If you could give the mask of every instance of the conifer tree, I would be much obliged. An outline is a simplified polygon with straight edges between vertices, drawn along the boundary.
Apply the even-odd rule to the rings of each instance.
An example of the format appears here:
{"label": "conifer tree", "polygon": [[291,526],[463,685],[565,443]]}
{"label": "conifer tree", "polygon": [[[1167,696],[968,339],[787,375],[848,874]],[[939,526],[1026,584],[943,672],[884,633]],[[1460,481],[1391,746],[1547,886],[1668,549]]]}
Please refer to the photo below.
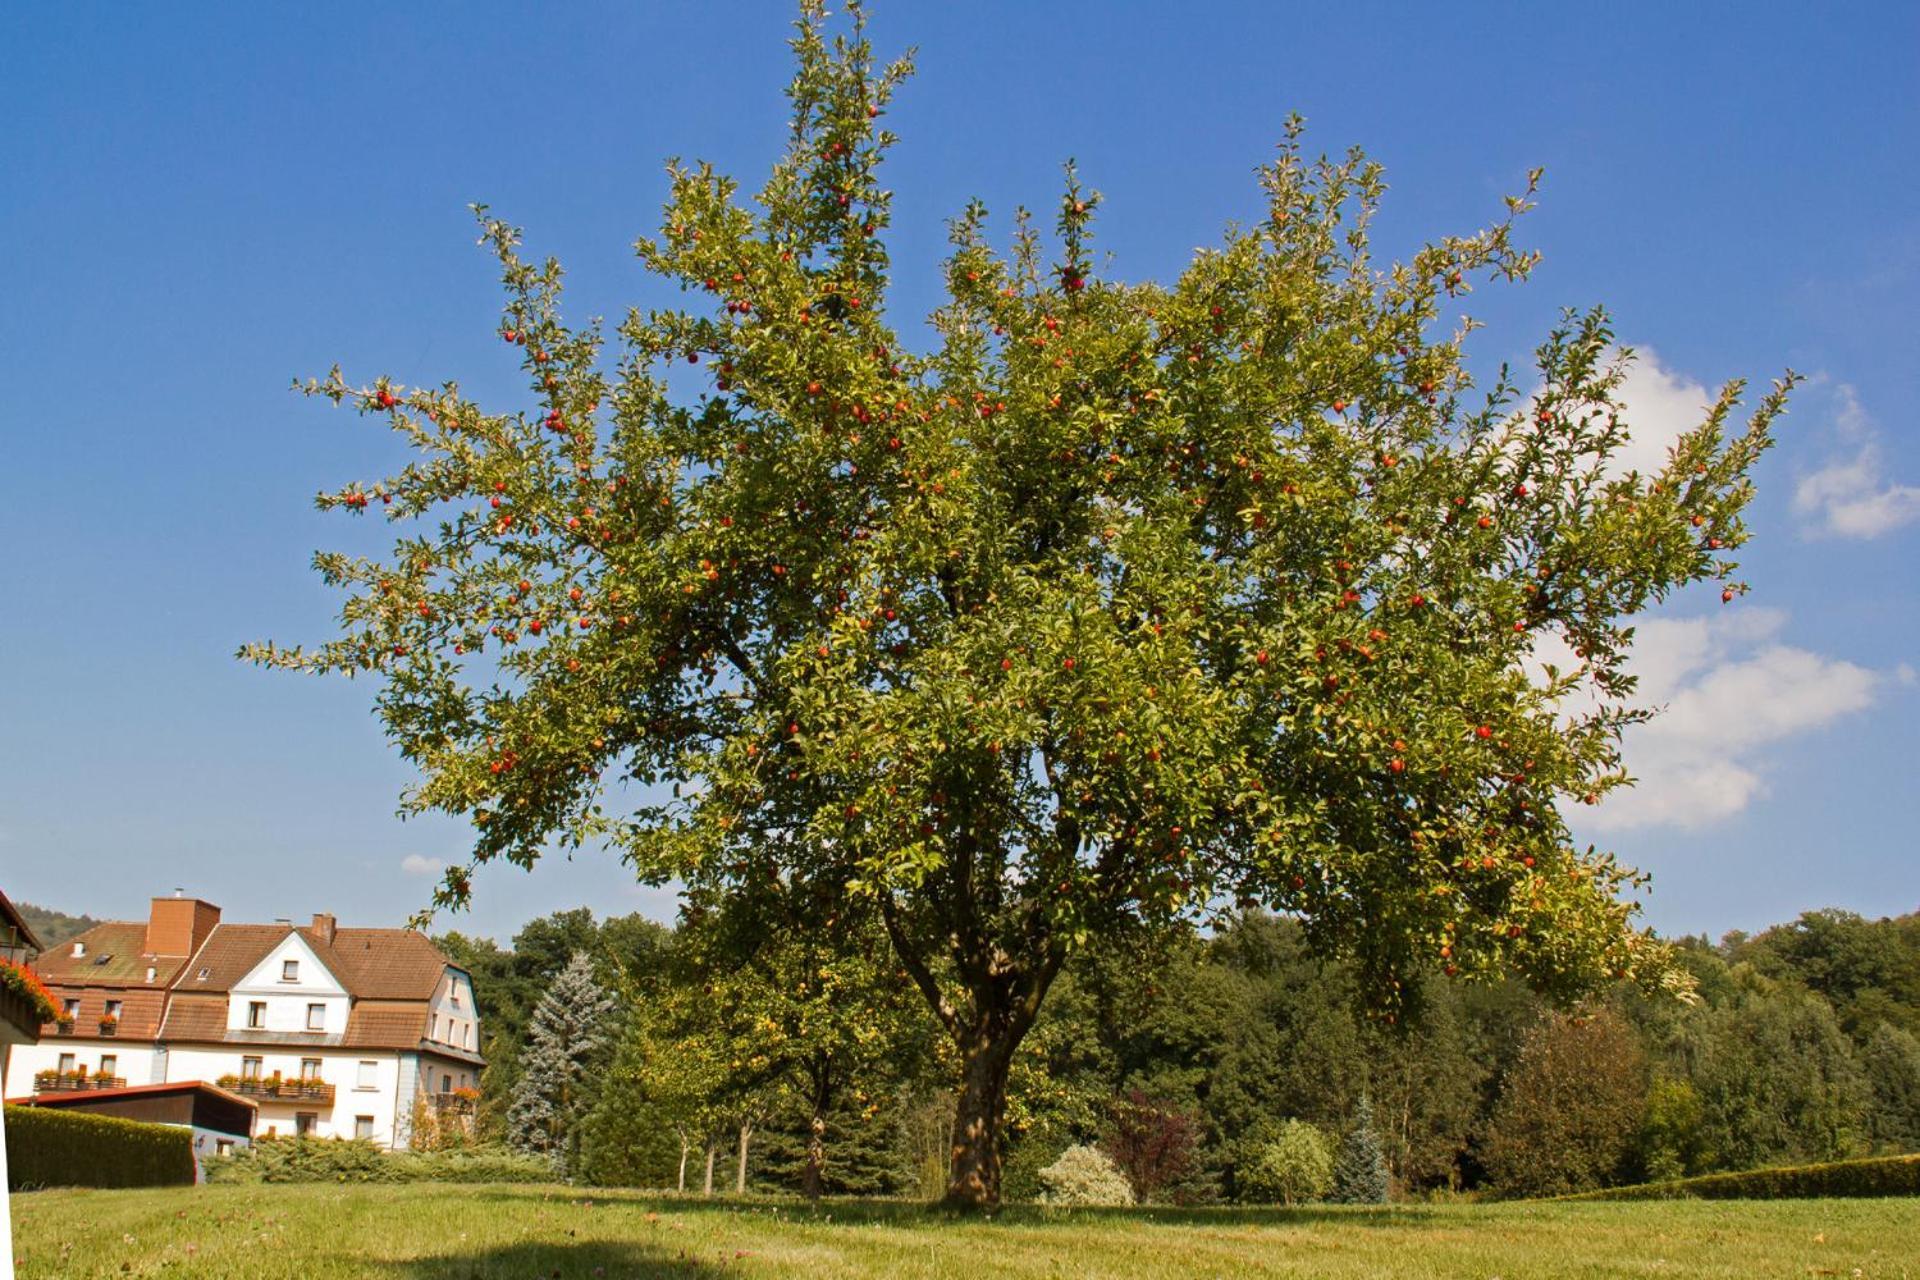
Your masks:
{"label": "conifer tree", "polygon": [[519,1151],[548,1158],[559,1175],[571,1178],[579,1169],[581,1124],[592,1108],[598,1093],[599,1077],[612,1043],[618,999],[598,983],[590,955],[577,952],[537,1005],[530,1024],[529,1040],[522,1054],[522,1073],[515,1086],[507,1116],[508,1141]]}
{"label": "conifer tree", "polygon": [[438,900],[465,903],[474,865],[605,843],[657,884],[676,880],[719,897],[852,895],[878,911],[898,962],[950,1038],[957,1075],[949,1198],[964,1207],[998,1202],[1010,1065],[1068,957],[1091,938],[1189,927],[1221,903],[1259,904],[1302,917],[1316,947],[1349,955],[1381,1016],[1396,1016],[1426,966],[1471,978],[1513,969],[1560,997],[1609,981],[1685,982],[1621,896],[1638,876],[1572,839],[1561,809],[1625,785],[1620,730],[1642,718],[1625,665],[1634,615],[1692,583],[1715,580],[1730,601],[1753,464],[1769,444],[1790,376],[1738,427],[1739,382],[1646,474],[1617,463],[1632,430],[1618,395],[1626,370],[1603,312],[1572,315],[1539,346],[1535,370],[1475,385],[1463,344],[1474,323],[1447,313],[1479,282],[1523,279],[1536,261],[1513,237],[1532,183],[1487,230],[1435,238],[1396,266],[1376,261],[1367,236],[1386,189],[1381,168],[1361,155],[1313,159],[1295,121],[1260,178],[1264,209],[1167,283],[1103,278],[1092,241],[1099,198],[1068,171],[1051,242],[1024,212],[1001,253],[978,203],[958,216],[933,329],[897,329],[890,315],[885,115],[909,65],[877,66],[855,4],[849,33],[832,31],[820,0],[804,0],[787,150],[754,200],[708,165],[674,163],[661,231],[637,244],[643,266],[687,297],[680,307],[630,313],[611,361],[598,328],[562,318],[560,265],[523,259],[516,227],[477,210],[508,291],[498,333],[522,367],[533,408],[485,409],[452,384],[352,383],[337,369],[305,390],[391,424],[420,455],[389,479],[323,491],[321,508],[410,524],[390,561],[323,552],[315,566],[347,595],[339,637],[314,650],[249,645],[245,656],[274,667],[371,675],[390,737],[425,776],[405,805],[467,816],[475,832],[471,864],[450,869]]}
{"label": "conifer tree", "polygon": [[1375,1124],[1369,1096],[1363,1093],[1349,1121],[1334,1162],[1332,1189],[1328,1198],[1336,1203],[1377,1204],[1387,1202],[1389,1190],[1388,1166]]}

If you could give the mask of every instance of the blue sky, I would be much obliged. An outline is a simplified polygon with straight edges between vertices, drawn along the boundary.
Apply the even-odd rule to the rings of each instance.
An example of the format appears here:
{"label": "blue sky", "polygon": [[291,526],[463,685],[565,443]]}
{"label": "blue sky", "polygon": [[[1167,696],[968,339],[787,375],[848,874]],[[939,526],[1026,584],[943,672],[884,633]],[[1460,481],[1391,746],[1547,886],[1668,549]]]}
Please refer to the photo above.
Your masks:
{"label": "blue sky", "polygon": [[[243,640],[322,638],[336,605],[307,568],[310,551],[354,537],[310,508],[315,489],[382,473],[394,450],[370,424],[289,395],[288,382],[340,362],[354,379],[459,380],[503,406],[519,393],[495,334],[496,286],[464,205],[485,200],[570,267],[574,315],[616,315],[653,295],[629,248],[657,220],[666,155],[708,158],[754,185],[782,142],[787,6],[757,3],[522,5],[14,5],[0,15],[0,222],[6,305],[0,308],[0,887],[16,898],[125,918],[177,884],[251,920],[330,910],[355,923],[396,923],[427,900],[431,864],[460,857],[461,827],[392,817],[408,772],[384,747],[365,685],[260,673],[231,658]],[[1710,595],[1682,601],[1646,633],[1644,671],[1672,715],[1629,745],[1642,793],[1587,817],[1582,832],[1656,875],[1648,918],[1670,932],[1755,928],[1822,904],[1881,914],[1920,907],[1911,819],[1920,497],[1913,295],[1920,290],[1920,223],[1910,162],[1920,151],[1920,10],[1910,6],[1479,6],[1082,3],[896,4],[873,22],[882,50],[918,45],[920,71],[893,112],[897,318],[925,313],[948,217],[974,194],[999,213],[1052,200],[1067,156],[1107,195],[1101,234],[1119,276],[1165,276],[1259,203],[1251,174],[1297,109],[1318,149],[1365,145],[1389,170],[1383,248],[1480,226],[1534,164],[1549,172],[1523,236],[1546,256],[1529,286],[1475,295],[1480,360],[1524,359],[1561,306],[1605,302],[1644,359],[1628,395],[1654,435],[1680,428],[1711,385],[1795,367],[1812,377],[1759,476],[1749,602],[1724,611]],[[527,917],[563,906],[671,911],[606,858],[482,874],[476,910],[457,927],[505,936]]]}

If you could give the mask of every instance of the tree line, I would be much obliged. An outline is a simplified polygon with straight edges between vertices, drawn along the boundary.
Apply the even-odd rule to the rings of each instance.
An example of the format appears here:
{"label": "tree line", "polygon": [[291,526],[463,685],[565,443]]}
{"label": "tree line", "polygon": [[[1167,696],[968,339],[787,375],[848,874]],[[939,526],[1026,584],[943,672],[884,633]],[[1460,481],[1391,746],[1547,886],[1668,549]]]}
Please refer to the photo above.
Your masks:
{"label": "tree line", "polygon": [[[1317,958],[1296,920],[1243,911],[1206,936],[1095,946],[1075,958],[1013,1063],[1009,1078],[1004,1185],[1007,1198],[1035,1198],[1087,1174],[1077,1163],[1089,1148],[1120,1173],[1135,1200],[1191,1203],[1308,1200],[1334,1188],[1334,1163],[1375,1145],[1395,1196],[1467,1191],[1533,1196],[1721,1171],[1920,1148],[1920,914],[1877,920],[1825,909],[1754,935],[1680,939],[1675,950],[1696,984],[1693,1002],[1622,986],[1571,1009],[1550,1004],[1518,982],[1462,983],[1427,975],[1392,1023],[1370,1010],[1351,965]],[[506,947],[454,933],[438,940],[473,976],[489,1053],[476,1135],[548,1156],[563,1175],[589,1183],[936,1198],[946,1186],[954,1097],[951,1046],[896,968],[882,933],[855,919],[823,932],[780,930],[695,905],[677,929],[632,916],[597,921],[585,908],[533,920]]]}

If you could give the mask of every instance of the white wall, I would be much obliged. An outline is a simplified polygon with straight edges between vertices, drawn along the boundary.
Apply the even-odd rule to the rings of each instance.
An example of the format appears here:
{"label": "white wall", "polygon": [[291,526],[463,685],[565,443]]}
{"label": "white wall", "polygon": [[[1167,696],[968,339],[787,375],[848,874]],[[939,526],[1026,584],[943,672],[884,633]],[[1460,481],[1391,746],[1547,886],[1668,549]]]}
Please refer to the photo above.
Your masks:
{"label": "white wall", "polygon": [[449,970],[442,979],[429,1005],[428,1034],[433,1041],[478,1054],[480,1048],[480,1035],[471,984],[465,975]]}
{"label": "white wall", "polygon": [[[302,1059],[317,1058],[321,1063],[319,1079],[335,1088],[333,1106],[302,1100],[252,1098],[258,1105],[257,1137],[273,1132],[289,1137],[296,1132],[296,1113],[309,1112],[316,1115],[315,1134],[325,1137],[353,1137],[356,1115],[372,1116],[374,1140],[384,1145],[396,1145],[397,1120],[409,1114],[413,1101],[412,1089],[401,1090],[398,1053],[388,1050],[226,1045],[175,1047],[169,1053],[168,1074],[171,1081],[202,1080],[213,1083],[223,1076],[242,1074],[242,1057],[261,1057],[261,1076],[270,1078],[276,1071],[285,1079],[299,1078]],[[359,1086],[359,1064],[372,1061],[374,1085],[366,1090]]]}
{"label": "white wall", "polygon": [[161,1082],[156,1077],[156,1054],[150,1043],[137,1040],[80,1040],[54,1035],[45,1037],[37,1044],[13,1046],[8,1060],[6,1078],[0,1090],[8,1098],[29,1096],[33,1091],[33,1077],[37,1072],[57,1069],[62,1054],[74,1054],[76,1069],[84,1069],[91,1074],[100,1070],[103,1056],[114,1056],[118,1061],[113,1071],[130,1086]]}

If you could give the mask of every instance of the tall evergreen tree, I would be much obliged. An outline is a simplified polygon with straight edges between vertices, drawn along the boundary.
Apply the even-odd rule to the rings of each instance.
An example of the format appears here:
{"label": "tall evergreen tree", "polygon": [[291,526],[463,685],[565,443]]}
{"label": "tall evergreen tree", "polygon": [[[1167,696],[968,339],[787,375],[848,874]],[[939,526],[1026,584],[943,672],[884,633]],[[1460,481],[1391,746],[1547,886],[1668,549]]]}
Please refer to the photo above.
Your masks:
{"label": "tall evergreen tree", "polygon": [[524,1153],[547,1156],[561,1175],[570,1176],[578,1170],[580,1150],[580,1122],[589,1112],[598,1093],[596,1078],[611,1043],[618,1000],[595,979],[593,960],[587,952],[576,952],[536,1007],[518,1081],[507,1115],[509,1143]]}
{"label": "tall evergreen tree", "polygon": [[1375,1125],[1369,1096],[1363,1093],[1356,1106],[1335,1159],[1332,1190],[1328,1198],[1337,1203],[1376,1204],[1387,1202],[1389,1188],[1388,1167]]}

